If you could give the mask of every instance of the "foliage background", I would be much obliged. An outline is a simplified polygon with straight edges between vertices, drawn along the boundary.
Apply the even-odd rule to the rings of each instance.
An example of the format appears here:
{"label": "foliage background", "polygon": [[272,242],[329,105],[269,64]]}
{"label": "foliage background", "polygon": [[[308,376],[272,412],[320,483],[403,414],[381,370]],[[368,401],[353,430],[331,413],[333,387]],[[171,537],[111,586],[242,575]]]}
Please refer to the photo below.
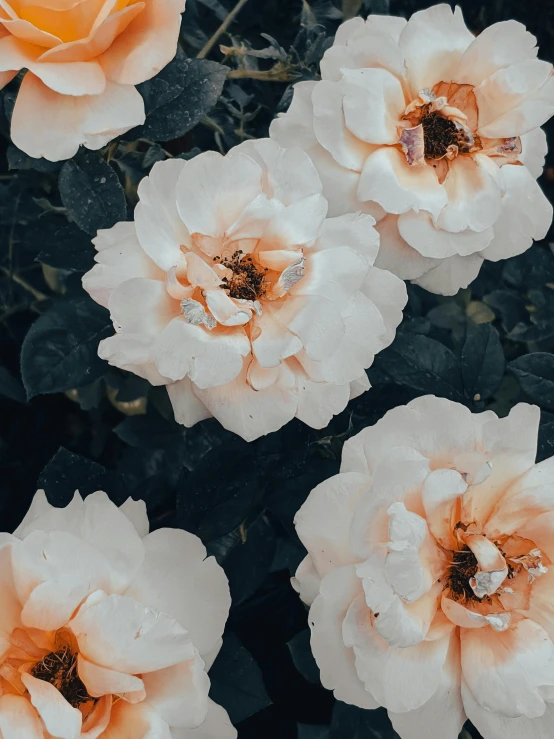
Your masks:
{"label": "foliage background", "polygon": [[[3,530],[11,531],[20,521],[37,487],[45,487],[52,503],[65,505],[77,487],[84,495],[102,487],[119,504],[130,494],[146,500],[153,527],[178,526],[197,533],[226,569],[234,601],[222,652],[211,672],[214,699],[226,706],[243,739],[392,739],[395,735],[383,711],[365,712],[338,702],[321,687],[310,651],[306,611],[288,581],[304,553],[292,525],[294,514],[315,484],[338,471],[342,445],[347,437],[379,419],[389,409],[427,392],[445,396],[479,411],[490,407],[502,416],[519,400],[535,401],[542,409],[539,458],[554,454],[554,256],[549,237],[518,258],[494,264],[487,261],[476,282],[453,298],[440,298],[412,286],[405,320],[393,345],[379,356],[369,373],[373,387],[322,431],[314,431],[296,421],[274,434],[247,445],[210,419],[187,431],[174,422],[165,391],[107,365],[95,356],[99,340],[112,332],[107,311],[93,303],[80,287],[81,274],[93,264],[92,234],[132,216],[138,182],[158,160],[175,156],[188,158],[209,148],[225,152],[246,138],[266,136],[270,120],[290,103],[292,81],[317,77],[318,63],[344,15],[390,12],[406,16],[432,3],[413,0],[248,0],[216,44],[209,41],[233,8],[233,0],[188,0],[177,59],[155,79],[140,86],[148,113],[147,122],[98,153],[82,152],[64,165],[29,158],[9,142],[9,120],[18,84],[17,79],[0,94],[0,508]],[[461,0],[467,24],[476,32],[501,19],[518,18],[538,37],[541,58],[554,62],[554,0]],[[540,184],[554,200],[554,157],[550,154]],[[554,145],[554,124],[547,127],[551,149]],[[479,736],[469,724],[461,737]]]}

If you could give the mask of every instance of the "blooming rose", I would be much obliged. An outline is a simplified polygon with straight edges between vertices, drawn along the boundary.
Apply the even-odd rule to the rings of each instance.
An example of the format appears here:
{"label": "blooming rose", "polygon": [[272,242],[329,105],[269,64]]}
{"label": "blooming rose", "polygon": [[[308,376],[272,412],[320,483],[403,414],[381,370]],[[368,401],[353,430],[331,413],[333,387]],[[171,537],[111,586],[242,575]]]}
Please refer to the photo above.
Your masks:
{"label": "blooming rose", "polygon": [[38,491],[25,518],[13,535],[0,534],[0,735],[5,739],[231,739],[237,736],[224,710],[208,699],[209,679],[206,672],[217,654],[230,605],[229,588],[225,574],[197,537],[179,529],[161,529],[150,534],[144,502],[129,500],[119,509],[100,491],[83,500],[78,493],[64,510],[50,506],[43,491]]}
{"label": "blooming rose", "polygon": [[391,411],[375,425],[345,443],[340,474],[317,486],[296,516],[297,533],[310,552],[296,573],[295,585],[310,608],[312,647],[324,683],[339,699],[366,708],[385,706],[401,739],[456,739],[467,716],[486,739],[552,739],[554,719],[554,458],[534,465],[540,409],[524,404],[517,405],[507,418],[499,419],[491,410],[477,415],[453,402],[428,395]]}
{"label": "blooming rose", "polygon": [[144,122],[145,114],[142,97],[134,86],[154,76],[175,56],[181,19],[186,0],[23,0],[2,1],[0,8],[0,89],[23,68],[28,70],[22,82],[12,116],[11,133],[13,142],[29,155],[56,161],[72,157],[82,144],[91,149],[99,149],[115,137]]}
{"label": "blooming rose", "polygon": [[99,355],[112,364],[147,378],[154,385],[166,384],[177,421],[187,426],[213,415],[227,428],[249,440],[280,428],[295,416],[314,428],[322,428],[355,396],[370,387],[364,369],[370,366],[376,353],[392,342],[406,299],[405,285],[395,276],[372,266],[379,246],[372,216],[358,214],[326,219],[327,204],[318,175],[306,154],[299,150],[284,150],[268,139],[243,143],[224,156],[208,151],[189,161],[173,160],[156,164],[140,185],[134,223],[120,223],[96,237],[97,264],[83,279],[83,285],[95,300],[109,308],[117,334],[99,343]]}
{"label": "blooming rose", "polygon": [[517,21],[495,23],[475,38],[464,24],[461,11],[442,4],[416,13],[408,20],[385,16],[356,17],[340,26],[333,45],[321,61],[322,81],[297,83],[290,111],[272,123],[271,136],[284,146],[300,146],[310,154],[321,176],[333,215],[364,210],[377,216],[382,247],[377,264],[438,294],[453,294],[476,278],[484,258],[495,262],[524,252],[534,240],[544,238],[552,219],[552,208],[535,181],[542,171],[547,146],[544,132],[539,128],[554,112],[554,81],[551,64],[536,59],[536,39]]}

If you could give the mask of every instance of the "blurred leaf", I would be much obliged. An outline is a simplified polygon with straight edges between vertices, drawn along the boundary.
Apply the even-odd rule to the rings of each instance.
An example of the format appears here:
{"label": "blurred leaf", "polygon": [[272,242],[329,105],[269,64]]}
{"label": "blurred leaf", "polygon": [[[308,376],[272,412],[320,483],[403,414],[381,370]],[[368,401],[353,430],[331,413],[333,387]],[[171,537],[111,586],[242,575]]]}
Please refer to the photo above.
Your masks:
{"label": "blurred leaf", "polygon": [[176,58],[151,80],[137,86],[145,101],[146,121],[144,125],[126,136],[146,138],[156,141],[169,141],[180,137],[195,127],[217,102],[220,96],[229,70],[224,66],[212,61],[201,59],[188,59]]}
{"label": "blurred leaf", "polygon": [[523,323],[516,324],[511,331],[507,334],[507,338],[512,341],[525,343],[541,341],[554,336],[554,316],[553,318],[529,324]]}
{"label": "blurred leaf", "polygon": [[493,309],[502,322],[503,326],[506,331],[512,330],[516,324],[527,319],[528,314],[525,308],[526,302],[524,298],[514,291],[499,289],[490,293],[483,298],[483,301]]}
{"label": "blurred leaf", "polygon": [[295,666],[302,676],[311,683],[319,683],[320,679],[320,672],[312,653],[310,642],[310,630],[306,629],[300,632],[287,643]]}
{"label": "blurred leaf", "polygon": [[73,159],[65,163],[60,172],[59,179],[60,195],[69,215],[82,230],[94,236],[99,229],[111,228],[116,222],[126,220],[127,215],[124,191],[114,170],[106,161],[95,152],[85,151]]}
{"label": "blurred leaf", "polygon": [[21,365],[22,377],[28,399],[40,394],[59,392],[88,385],[103,374],[106,365],[97,355],[98,343],[114,331],[107,309],[99,306],[86,296],[70,300],[63,300],[56,303],[32,325],[24,340],[21,353]]}
{"label": "blurred leaf", "polygon": [[508,365],[509,370],[515,375],[522,389],[529,398],[540,406],[554,411],[554,355],[544,352],[537,352],[519,357]]}
{"label": "blurred leaf", "polygon": [[461,359],[461,367],[464,386],[469,399],[476,401],[485,400],[493,395],[499,387],[503,379],[505,368],[504,354],[498,333],[490,324],[484,323],[470,330],[462,350]]}
{"label": "blurred leaf", "polygon": [[211,688],[210,697],[226,709],[233,724],[237,724],[270,705],[271,701],[267,693],[260,670],[250,654],[242,645],[234,634],[228,632],[224,638],[222,647],[210,671]]}
{"label": "blurred leaf", "polygon": [[392,345],[377,356],[374,364],[367,373],[371,383],[377,385],[376,374],[379,381],[386,379],[396,384],[405,385],[425,393],[429,393],[461,402],[464,398],[461,372],[458,360],[452,351],[438,341],[419,334],[398,334]]}
{"label": "blurred leaf", "polygon": [[428,312],[427,317],[432,324],[437,327],[449,330],[454,330],[463,327],[466,323],[466,317],[463,308],[456,301],[450,300],[434,307]]}
{"label": "blurred leaf", "polygon": [[466,309],[466,316],[476,325],[493,322],[495,318],[495,314],[490,307],[483,302],[474,300],[469,303]]}

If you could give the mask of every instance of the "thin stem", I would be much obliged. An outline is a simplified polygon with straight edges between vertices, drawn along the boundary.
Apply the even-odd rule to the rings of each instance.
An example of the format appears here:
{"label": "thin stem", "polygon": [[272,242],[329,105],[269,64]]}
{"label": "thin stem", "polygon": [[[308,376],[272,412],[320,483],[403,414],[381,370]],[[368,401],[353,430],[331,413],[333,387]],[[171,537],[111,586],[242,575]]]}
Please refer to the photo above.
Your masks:
{"label": "thin stem", "polygon": [[235,7],[230,12],[220,26],[197,55],[197,58],[201,59],[207,56],[222,34],[224,34],[237,15],[248,0],[239,0]]}
{"label": "thin stem", "polygon": [[252,79],[262,81],[284,82],[292,80],[296,78],[296,75],[292,74],[284,69],[276,69],[274,68],[269,70],[256,70],[242,69],[232,70],[227,74],[227,79]]}
{"label": "thin stem", "polygon": [[35,288],[28,282],[17,274],[13,273],[9,270],[4,267],[0,267],[2,271],[7,277],[30,293],[38,301],[47,300],[48,296]]}

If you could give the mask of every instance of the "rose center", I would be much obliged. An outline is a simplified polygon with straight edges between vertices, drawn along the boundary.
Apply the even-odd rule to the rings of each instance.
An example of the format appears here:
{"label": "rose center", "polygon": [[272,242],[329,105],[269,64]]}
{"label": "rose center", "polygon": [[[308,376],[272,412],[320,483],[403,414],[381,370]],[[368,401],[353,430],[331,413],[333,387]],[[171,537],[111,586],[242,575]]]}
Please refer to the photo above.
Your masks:
{"label": "rose center", "polygon": [[67,646],[48,654],[29,671],[33,677],[53,684],[72,707],[76,708],[85,703],[96,700],[89,695],[85,686],[79,677],[77,669],[77,655]]}
{"label": "rose center", "polygon": [[232,275],[223,278],[224,288],[228,293],[231,298],[255,301],[264,296],[267,290],[266,279],[267,268],[261,268],[255,263],[250,255],[245,255],[240,249],[232,254],[230,258],[222,258],[216,257],[214,261],[217,261],[232,272]]}
{"label": "rose center", "polygon": [[459,132],[455,123],[451,120],[437,113],[431,113],[424,116],[421,120],[424,136],[424,155],[426,159],[440,159],[447,155],[450,146],[459,146]]}
{"label": "rose center", "polygon": [[470,585],[470,581],[475,575],[479,568],[478,562],[472,551],[465,545],[461,550],[453,552],[453,558],[447,576],[447,586],[449,587],[453,600],[465,602],[478,600],[473,590]]}

